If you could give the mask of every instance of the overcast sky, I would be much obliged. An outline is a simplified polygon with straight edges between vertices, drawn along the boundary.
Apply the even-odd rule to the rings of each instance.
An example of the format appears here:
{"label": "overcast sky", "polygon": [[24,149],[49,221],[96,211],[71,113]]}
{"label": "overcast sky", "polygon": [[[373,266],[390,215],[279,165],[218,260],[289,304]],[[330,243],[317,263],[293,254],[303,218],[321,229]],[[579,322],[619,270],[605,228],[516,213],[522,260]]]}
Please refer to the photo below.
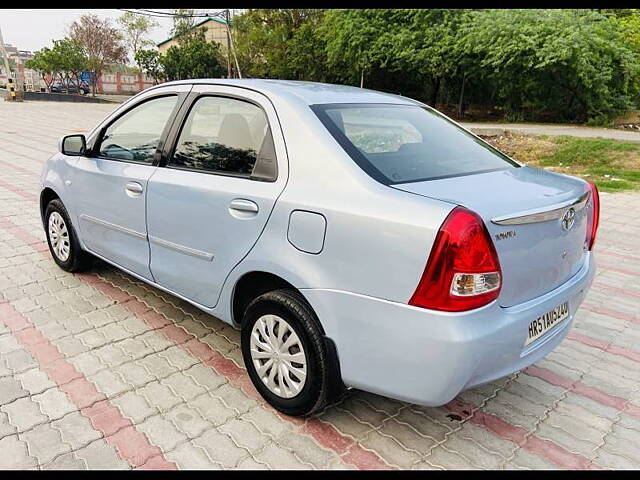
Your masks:
{"label": "overcast sky", "polygon": [[[99,16],[112,18],[114,22],[123,12],[115,9],[0,9],[0,27],[4,42],[15,46],[22,50],[36,51],[45,46],[51,46],[52,39],[60,39],[65,36],[71,23],[85,13],[93,13]],[[171,18],[154,18],[161,24],[149,34],[150,39],[157,43],[168,37],[173,24]],[[165,9],[156,9],[169,11]]]}

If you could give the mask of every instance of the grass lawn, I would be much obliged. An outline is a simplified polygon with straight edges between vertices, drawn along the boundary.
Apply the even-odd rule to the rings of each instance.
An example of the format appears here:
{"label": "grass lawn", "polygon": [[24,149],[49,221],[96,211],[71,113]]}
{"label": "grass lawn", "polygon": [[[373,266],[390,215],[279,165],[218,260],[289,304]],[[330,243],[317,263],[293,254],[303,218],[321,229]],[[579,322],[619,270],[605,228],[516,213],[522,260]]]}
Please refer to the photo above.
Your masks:
{"label": "grass lawn", "polygon": [[640,190],[640,143],[628,142],[610,139],[590,138],[579,138],[568,136],[537,136],[509,133],[505,136],[485,138],[489,143],[521,163],[561,173],[578,176],[595,183],[600,190],[611,192],[630,190]]}

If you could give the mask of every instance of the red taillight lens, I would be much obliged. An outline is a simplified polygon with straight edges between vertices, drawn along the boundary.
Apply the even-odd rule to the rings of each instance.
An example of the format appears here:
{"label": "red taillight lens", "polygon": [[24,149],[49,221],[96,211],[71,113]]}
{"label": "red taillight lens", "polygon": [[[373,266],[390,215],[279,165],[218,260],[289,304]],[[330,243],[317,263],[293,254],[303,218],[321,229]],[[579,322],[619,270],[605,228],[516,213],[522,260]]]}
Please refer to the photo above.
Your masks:
{"label": "red taillight lens", "polygon": [[590,187],[591,193],[587,206],[589,208],[587,216],[586,242],[589,250],[591,250],[594,245],[599,224],[600,208],[599,193],[596,186],[592,183],[588,182]]}
{"label": "red taillight lens", "polygon": [[462,207],[456,207],[446,218],[437,235],[421,280],[409,302],[410,305],[442,311],[465,311],[483,306],[497,298],[501,287],[501,270],[497,254],[488,232],[481,218],[473,212]]}

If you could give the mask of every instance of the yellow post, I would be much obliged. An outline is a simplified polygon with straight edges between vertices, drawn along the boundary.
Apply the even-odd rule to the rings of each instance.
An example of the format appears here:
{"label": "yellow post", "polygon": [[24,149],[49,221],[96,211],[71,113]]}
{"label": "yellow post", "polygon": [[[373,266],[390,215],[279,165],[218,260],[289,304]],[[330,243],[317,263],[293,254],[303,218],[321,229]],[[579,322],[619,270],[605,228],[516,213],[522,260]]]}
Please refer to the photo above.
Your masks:
{"label": "yellow post", "polygon": [[12,78],[8,78],[7,81],[7,88],[9,92],[9,97],[10,99],[15,101],[16,94],[15,87],[15,83],[14,83]]}

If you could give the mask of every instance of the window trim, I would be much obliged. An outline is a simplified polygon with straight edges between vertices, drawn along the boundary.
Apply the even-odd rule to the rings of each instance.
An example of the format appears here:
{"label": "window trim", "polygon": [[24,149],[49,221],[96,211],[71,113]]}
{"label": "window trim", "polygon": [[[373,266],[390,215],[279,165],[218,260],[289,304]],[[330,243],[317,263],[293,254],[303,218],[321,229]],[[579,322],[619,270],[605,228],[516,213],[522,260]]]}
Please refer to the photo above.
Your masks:
{"label": "window trim", "polygon": [[[202,174],[213,175],[243,179],[259,182],[263,182],[272,183],[276,182],[279,176],[279,170],[276,163],[276,170],[274,178],[267,180],[252,178],[252,174],[246,174],[230,172],[208,170],[196,168],[173,165],[170,162],[174,155],[181,135],[191,112],[198,101],[203,98],[207,97],[231,99],[251,104],[257,107],[263,112],[267,124],[267,128],[273,139],[273,131],[266,110],[257,102],[242,96],[228,93],[202,92],[190,92],[186,101],[176,118],[168,137],[159,166],[170,169],[179,170]],[[277,153],[274,147],[274,153],[277,160]]]}
{"label": "window trim", "polygon": [[[157,166],[159,162],[159,156],[162,151],[164,143],[175,119],[177,113],[187,95],[183,92],[170,92],[165,91],[152,95],[148,96],[125,109],[112,119],[105,125],[101,127],[90,150],[86,152],[85,156],[91,158],[129,163],[138,165]],[[160,140],[154,154],[151,162],[146,162],[112,157],[101,154],[100,150],[107,129],[116,122],[136,108],[150,101],[166,97],[176,97],[176,102],[160,135]]]}
{"label": "window trim", "polygon": [[[436,110],[417,104],[379,103],[329,103],[308,105],[332,136],[357,165],[368,175],[383,185],[390,186],[450,178],[504,170],[514,167],[519,168],[519,164],[473,133],[468,131]],[[508,164],[502,167],[459,173],[400,181],[391,181],[367,159],[335,124],[325,110],[335,109],[340,107],[349,108],[367,108],[396,107],[419,108],[435,114],[441,119],[462,130],[461,133],[466,133],[482,142],[493,153],[497,155]]]}

